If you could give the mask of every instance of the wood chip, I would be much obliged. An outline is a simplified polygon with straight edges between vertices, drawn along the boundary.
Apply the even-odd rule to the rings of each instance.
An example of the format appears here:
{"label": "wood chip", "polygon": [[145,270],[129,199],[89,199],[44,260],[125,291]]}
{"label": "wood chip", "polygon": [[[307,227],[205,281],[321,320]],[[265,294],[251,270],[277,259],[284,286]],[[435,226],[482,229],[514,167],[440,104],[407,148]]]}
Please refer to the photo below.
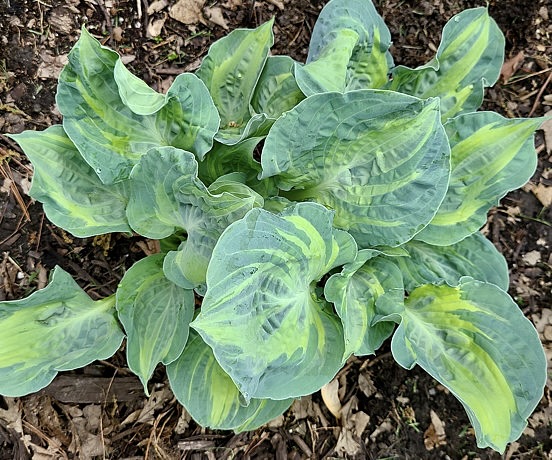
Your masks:
{"label": "wood chip", "polygon": [[39,393],[46,393],[60,402],[69,403],[91,403],[100,404],[105,402],[114,400],[121,401],[130,401],[139,400],[144,397],[143,386],[137,377],[120,377],[114,378],[93,377],[82,375],[60,375],[47,387]]}

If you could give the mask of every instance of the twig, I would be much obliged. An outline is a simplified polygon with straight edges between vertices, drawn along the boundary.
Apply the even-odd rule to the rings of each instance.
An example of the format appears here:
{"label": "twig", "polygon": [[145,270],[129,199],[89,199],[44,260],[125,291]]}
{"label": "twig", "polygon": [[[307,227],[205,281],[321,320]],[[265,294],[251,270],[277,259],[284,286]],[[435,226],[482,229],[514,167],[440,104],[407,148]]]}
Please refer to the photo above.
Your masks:
{"label": "twig", "polygon": [[36,247],[35,251],[38,252],[39,252],[39,248],[41,240],[41,236],[43,227],[44,219],[44,213],[41,214],[41,219],[39,227],[38,232]]}
{"label": "twig", "polygon": [[529,118],[533,115],[537,108],[539,104],[540,99],[542,96],[547,86],[550,82],[552,79],[552,70],[549,74],[547,79],[541,88],[538,94],[537,95],[531,110],[529,113],[528,118]]}
{"label": "twig", "polygon": [[16,185],[15,180],[8,165],[7,170],[1,162],[0,164],[0,173],[9,183],[10,189],[13,193],[17,202],[21,209],[27,221],[31,221],[31,219],[27,209],[27,207]]}
{"label": "twig", "polygon": [[525,75],[522,77],[516,79],[514,78],[510,79],[508,82],[503,85],[504,86],[510,85],[539,75],[548,72],[552,70],[552,66],[548,68],[540,71]]}
{"label": "twig", "polygon": [[105,18],[109,34],[109,38],[108,41],[110,45],[113,45],[113,27],[111,21],[111,16],[104,4],[104,0],[98,0],[97,3],[101,10]]}

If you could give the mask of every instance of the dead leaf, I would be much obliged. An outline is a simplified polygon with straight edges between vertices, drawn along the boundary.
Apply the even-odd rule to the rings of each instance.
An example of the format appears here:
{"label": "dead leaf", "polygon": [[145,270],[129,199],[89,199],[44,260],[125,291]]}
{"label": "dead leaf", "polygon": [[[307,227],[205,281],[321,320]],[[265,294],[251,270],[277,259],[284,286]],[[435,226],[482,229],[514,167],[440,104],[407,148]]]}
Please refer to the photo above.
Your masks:
{"label": "dead leaf", "polygon": [[239,7],[241,7],[243,4],[243,0],[227,0],[226,2],[222,4],[226,9],[234,11]]}
{"label": "dead leaf", "polygon": [[205,14],[208,20],[221,27],[226,30],[230,29],[227,22],[223,15],[221,7],[213,7],[211,8],[205,8]]}
{"label": "dead leaf", "polygon": [[113,28],[113,39],[116,41],[114,42],[120,43],[123,39],[123,29],[119,26],[117,26]]}
{"label": "dead leaf", "polygon": [[150,4],[147,10],[147,15],[151,15],[160,11],[164,9],[168,4],[168,0],[156,0]]}
{"label": "dead leaf", "polygon": [[283,427],[285,422],[285,418],[283,414],[282,414],[268,422],[266,426],[270,428],[279,428]]}
{"label": "dead leaf", "polygon": [[552,204],[552,187],[544,185],[545,184],[540,183],[536,185],[530,182],[526,186],[527,189],[531,191],[544,207],[550,207]]}
{"label": "dead leaf", "polygon": [[501,76],[504,83],[508,82],[508,81],[522,65],[525,58],[524,52],[520,51],[518,54],[511,58],[506,60],[503,65],[501,71]]}
{"label": "dead leaf", "polygon": [[540,129],[543,131],[545,140],[546,148],[547,153],[550,154],[552,153],[552,119],[548,119],[541,125]]}
{"label": "dead leaf", "polygon": [[376,393],[377,389],[374,384],[369,372],[360,372],[358,379],[358,385],[363,394],[367,397],[370,397]]}
{"label": "dead leaf", "polygon": [[162,29],[165,23],[167,17],[166,14],[163,18],[159,19],[155,19],[150,21],[147,28],[147,34],[149,38],[158,37],[161,33]]}
{"label": "dead leaf", "polygon": [[335,453],[341,456],[345,454],[348,457],[353,457],[360,453],[361,447],[358,441],[354,437],[352,432],[346,428],[342,428],[339,434],[338,440],[335,449]]}
{"label": "dead leaf", "polygon": [[307,418],[316,418],[317,414],[314,408],[314,403],[312,399],[311,395],[307,396],[304,396],[293,403],[290,410],[296,420],[301,420]]}
{"label": "dead leaf", "polygon": [[185,24],[191,24],[204,23],[202,11],[205,1],[206,0],[180,0],[169,10],[169,16],[174,19]]}
{"label": "dead leaf", "polygon": [[525,263],[530,266],[534,266],[541,261],[541,254],[538,250],[533,250],[523,255],[522,258]]}
{"label": "dead leaf", "polygon": [[424,433],[424,444],[427,450],[430,451],[437,447],[442,445],[446,445],[446,435],[444,427],[444,424],[433,410],[430,411],[431,422],[428,428]]}
{"label": "dead leaf", "polygon": [[79,13],[79,10],[74,7],[60,6],[53,9],[50,14],[48,20],[48,24],[54,31],[64,35],[68,35],[72,33],[74,29],[74,24],[73,22],[75,18]]}
{"label": "dead leaf", "polygon": [[143,408],[131,413],[126,419],[122,421],[121,425],[125,425],[135,423],[153,425],[155,420],[155,412],[164,407],[165,403],[174,397],[172,393],[167,387],[162,387],[161,389],[152,391],[151,395],[145,403]]}
{"label": "dead leaf", "polygon": [[361,443],[362,435],[368,425],[370,418],[367,414],[362,411],[357,411],[358,407],[358,398],[354,396],[341,408],[341,415],[342,427],[339,434],[337,443],[334,451],[339,454],[346,454],[347,457],[353,457],[360,453],[362,448]]}
{"label": "dead leaf", "polygon": [[60,73],[63,68],[68,62],[68,58],[67,54],[56,56],[46,50],[40,53],[41,62],[38,67],[37,74],[38,77],[44,79],[58,79]]}
{"label": "dead leaf", "polygon": [[321,389],[321,395],[324,402],[326,406],[335,418],[339,420],[341,417],[341,412],[342,406],[338,396],[339,388],[339,382],[336,377],[332,381],[325,385]]}
{"label": "dead leaf", "polygon": [[179,418],[178,419],[177,424],[174,430],[176,434],[181,435],[181,434],[185,433],[189,426],[192,419],[191,415],[183,408],[182,407],[182,412]]}
{"label": "dead leaf", "polygon": [[280,9],[280,10],[284,10],[284,5],[282,1],[280,0],[266,0],[270,3],[274,5]]}
{"label": "dead leaf", "polygon": [[531,317],[532,322],[539,333],[543,333],[544,329],[548,324],[552,325],[552,309],[545,308],[540,311],[540,315],[534,314]]}
{"label": "dead leaf", "polygon": [[388,432],[395,430],[392,424],[389,420],[385,419],[370,435],[370,439],[372,442],[376,442],[375,441],[379,435]]}

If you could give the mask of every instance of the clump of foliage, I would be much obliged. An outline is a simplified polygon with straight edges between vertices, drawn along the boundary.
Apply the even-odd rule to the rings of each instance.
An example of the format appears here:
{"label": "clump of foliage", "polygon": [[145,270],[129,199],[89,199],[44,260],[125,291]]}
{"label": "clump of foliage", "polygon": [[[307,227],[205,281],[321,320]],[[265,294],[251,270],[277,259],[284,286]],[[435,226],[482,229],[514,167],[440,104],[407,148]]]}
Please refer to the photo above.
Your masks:
{"label": "clump of foliage", "polygon": [[[24,299],[0,303],[0,393],[18,397],[44,388],[58,373],[113,355],[125,337],[128,364],[146,388],[156,365],[165,364],[173,393],[199,424],[222,429],[246,430],[256,428],[285,411],[295,399],[316,391],[332,379],[351,355],[372,355],[390,336],[393,356],[405,368],[419,365],[460,399],[474,427],[479,446],[504,451],[506,444],[519,437],[541,396],[546,378],[546,360],[536,331],[506,292],[509,282],[506,260],[480,232],[488,212],[507,192],[527,182],[537,165],[532,136],[542,119],[507,119],[495,113],[479,111],[485,87],[496,83],[504,57],[504,37],[485,8],[469,9],[449,20],[436,55],[427,65],[413,69],[393,64],[390,33],[370,0],[331,0],[322,11],[314,29],[306,65],[285,56],[271,56],[272,21],[252,30],[236,30],[213,45],[197,72],[179,74],[166,94],[159,94],[127,70],[115,52],[101,45],[84,28],[60,77],[56,100],[64,123],[42,131],[13,135],[35,166],[31,192],[53,223],[81,238],[116,231],[159,240],[163,252],[143,258],[127,271],[113,296],[93,302],[59,266],[53,271],[50,285]],[[253,154],[262,145],[260,161]]]}

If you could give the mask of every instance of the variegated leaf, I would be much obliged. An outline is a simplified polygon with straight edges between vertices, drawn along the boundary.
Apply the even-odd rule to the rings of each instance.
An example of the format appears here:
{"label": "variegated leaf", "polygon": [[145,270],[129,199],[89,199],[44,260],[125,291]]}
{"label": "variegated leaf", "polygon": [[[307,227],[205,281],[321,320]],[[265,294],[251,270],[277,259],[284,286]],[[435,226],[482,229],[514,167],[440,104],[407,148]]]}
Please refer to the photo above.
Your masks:
{"label": "variegated leaf", "polygon": [[457,285],[462,277],[467,276],[496,285],[507,292],[509,285],[509,279],[508,268],[506,260],[490,241],[480,233],[477,232],[456,243],[448,246],[434,246],[414,239],[402,246],[408,253],[408,257],[399,257],[392,259],[399,267],[403,275],[406,290],[411,291],[422,284],[445,282],[452,286]]}
{"label": "variegated leaf", "polygon": [[449,121],[445,126],[450,141],[452,170],[449,188],[437,213],[430,223],[416,238],[431,244],[440,245],[450,245],[475,232],[485,224],[488,212],[508,192],[524,185],[534,173],[538,161],[534,146],[534,132],[542,124],[542,119],[507,119],[493,112],[477,112],[460,116]]}
{"label": "variegated leaf", "polygon": [[23,396],[37,391],[47,386],[59,372],[83,367],[95,360],[108,358],[117,351],[124,337],[116,318],[115,296],[93,302],[71,277],[71,276],[57,266],[52,273],[50,284],[45,288],[35,292],[25,299],[0,302],[0,390],[0,394],[7,396]]}
{"label": "variegated leaf", "polygon": [[[147,237],[157,239],[164,238],[178,231],[186,230],[187,240],[182,247],[185,257],[169,257],[169,261],[182,263],[176,270],[195,287],[205,282],[205,275],[212,250],[222,231],[232,222],[242,217],[255,206],[262,206],[262,197],[243,184],[238,184],[242,193],[235,195],[217,188],[214,195],[198,178],[197,173],[198,164],[193,154],[171,147],[153,148],[142,157],[132,172],[130,182],[130,198],[127,209],[128,220],[134,231]],[[165,264],[166,271],[173,270]],[[212,183],[211,187],[219,187]],[[169,274],[169,279],[175,279]]]}
{"label": "variegated leaf", "polygon": [[18,142],[33,165],[34,171],[30,195],[36,200],[42,202],[48,219],[77,237],[85,237],[113,232],[131,232],[126,216],[125,210],[129,196],[128,184],[126,181],[109,185],[103,184],[94,171],[86,162],[66,134],[61,125],[55,125],[43,131],[26,131],[20,134],[9,136]]}
{"label": "variegated leaf", "polygon": [[464,406],[475,430],[479,447],[490,447],[503,453],[507,443],[519,438],[527,423],[527,419],[540,400],[546,380],[546,359],[537,332],[506,292],[491,284],[463,278],[456,288],[445,285],[423,285],[413,290],[406,301],[401,323],[393,337],[392,351],[395,358],[403,367],[410,368],[418,364],[452,392]]}
{"label": "variegated leaf", "polygon": [[140,379],[147,394],[149,394],[147,384],[158,363],[169,364],[180,356],[188,339],[189,324],[193,316],[195,303],[193,291],[179,287],[167,279],[163,272],[163,254],[155,254],[136,262],[125,274],[118,287],[116,294],[118,316],[127,334],[126,356],[129,367]]}
{"label": "variegated leaf", "polygon": [[294,66],[294,61],[288,56],[278,55],[276,56],[268,56],[267,60],[255,89],[251,103],[253,110],[258,114],[263,113],[272,119],[276,119],[299,103],[304,97],[296,82],[293,72]]}
{"label": "variegated leaf", "polygon": [[269,50],[273,43],[273,35],[272,31],[273,19],[255,29],[237,29],[232,32],[212,45],[196,74],[206,85],[221,117],[221,126],[216,138],[219,142],[230,145],[238,143],[248,137],[257,137],[265,134],[272,123],[265,114],[252,115],[250,105],[254,91],[268,56]]}
{"label": "variegated leaf", "polygon": [[505,39],[496,23],[489,15],[485,7],[466,10],[453,17],[444,27],[440,46],[434,59],[427,64],[415,69],[399,66],[392,70],[393,77],[388,88],[422,98],[440,97],[443,122],[459,114],[473,112],[479,108],[483,100],[484,88],[491,86],[498,80],[504,59]]}
{"label": "variegated leaf", "polygon": [[313,200],[335,210],[335,226],[349,231],[363,249],[380,245],[397,246],[409,240],[432,219],[444,196],[448,185],[450,163],[448,141],[440,121],[439,100],[424,101],[401,94],[378,90],[359,90],[346,93],[322,93],[307,98],[275,122],[266,140],[261,158],[263,179],[273,176],[284,197],[296,201]]}
{"label": "variegated leaf", "polygon": [[257,208],[227,228],[216,245],[207,274],[207,289],[200,314],[191,324],[214,351],[216,359],[236,384],[247,401],[253,398],[283,399],[309,394],[317,390],[331,379],[341,367],[344,348],[342,328],[338,318],[317,294],[316,282],[334,267],[350,262],[356,257],[356,245],[351,236],[332,227],[333,213],[314,203],[299,203],[276,215]]}
{"label": "variegated leaf", "polygon": [[177,78],[166,96],[155,95],[150,91],[124,68],[117,53],[103,46],[83,28],[80,38],[69,54],[69,62],[60,75],[56,100],[63,117],[63,127],[84,158],[104,183],[109,184],[126,179],[141,156],[151,147],[170,145],[194,152],[200,157],[211,148],[214,136],[218,129],[220,119],[206,87],[197,77],[191,74],[183,74]]}
{"label": "variegated leaf", "polygon": [[268,422],[288,409],[294,399],[275,400],[263,399],[252,399],[248,404],[244,404],[243,398],[233,381],[220,366],[216,360],[212,350],[195,331],[191,330],[189,340],[184,351],[181,356],[167,367],[167,372],[172,390],[179,401],[199,424],[216,429],[233,430],[237,432],[252,430]]}
{"label": "variegated leaf", "polygon": [[334,304],[337,312],[343,324],[345,343],[344,360],[352,354],[359,356],[373,354],[393,332],[395,324],[389,321],[378,322],[378,311],[375,304],[383,302],[395,304],[401,309],[404,298],[404,291],[401,273],[397,266],[387,259],[379,257],[382,253],[374,250],[361,250],[354,262],[345,266],[342,271],[331,276],[325,284],[324,291],[326,299]]}
{"label": "variegated leaf", "polygon": [[322,10],[313,30],[306,67],[296,66],[296,75],[299,85],[306,95],[327,91],[349,91],[357,89],[380,88],[388,82],[388,74],[393,65],[393,60],[389,52],[391,44],[391,35],[381,16],[377,13],[372,2],[364,0],[331,0]]}

